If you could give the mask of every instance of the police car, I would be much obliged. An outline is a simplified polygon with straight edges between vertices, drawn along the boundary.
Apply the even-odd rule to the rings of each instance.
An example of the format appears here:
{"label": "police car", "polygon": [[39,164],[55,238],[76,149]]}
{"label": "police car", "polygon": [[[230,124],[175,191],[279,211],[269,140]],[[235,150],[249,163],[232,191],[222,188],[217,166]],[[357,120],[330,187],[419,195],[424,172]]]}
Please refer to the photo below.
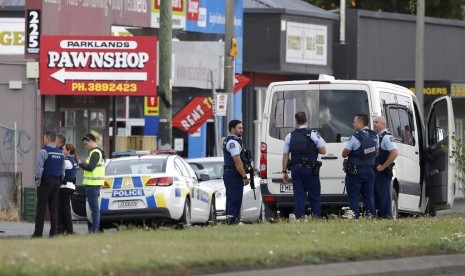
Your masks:
{"label": "police car", "polygon": [[[200,185],[200,181],[193,170],[180,156],[173,154],[149,154],[134,152],[134,154],[122,154],[126,155],[135,155],[111,159],[105,166],[105,182],[100,192],[99,203],[101,218],[101,229],[116,224],[136,221],[153,222],[174,222],[185,227],[194,224],[205,224],[215,222],[215,201],[213,191],[205,185]],[[92,221],[90,209],[87,205],[87,220]]]}
{"label": "police car", "polygon": [[[202,185],[210,187],[215,192],[216,212],[217,220],[219,221],[226,220],[226,216],[225,212],[226,208],[226,193],[223,178],[223,170],[224,161],[223,157],[207,157],[203,158],[192,158],[186,160],[196,173],[200,175],[204,174],[208,175],[210,180],[202,182]],[[250,185],[245,186],[243,192],[243,199],[240,217],[242,222],[255,222],[264,220],[264,208],[260,188],[260,180],[258,176],[254,177],[255,188],[255,197]]]}

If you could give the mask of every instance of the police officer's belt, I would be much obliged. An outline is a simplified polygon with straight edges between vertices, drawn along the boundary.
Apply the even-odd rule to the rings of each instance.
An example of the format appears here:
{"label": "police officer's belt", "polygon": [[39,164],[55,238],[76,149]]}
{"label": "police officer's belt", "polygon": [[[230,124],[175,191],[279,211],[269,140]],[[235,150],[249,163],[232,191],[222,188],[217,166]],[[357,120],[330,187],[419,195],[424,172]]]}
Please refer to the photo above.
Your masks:
{"label": "police officer's belt", "polygon": [[236,170],[236,167],[234,166],[227,166],[225,165],[223,166],[224,170]]}

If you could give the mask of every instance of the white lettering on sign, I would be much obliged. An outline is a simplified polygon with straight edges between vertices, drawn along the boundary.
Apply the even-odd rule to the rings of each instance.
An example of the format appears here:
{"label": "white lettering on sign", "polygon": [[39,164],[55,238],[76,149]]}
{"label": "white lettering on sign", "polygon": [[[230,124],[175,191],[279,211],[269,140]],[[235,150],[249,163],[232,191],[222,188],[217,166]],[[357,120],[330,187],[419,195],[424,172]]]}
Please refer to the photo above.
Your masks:
{"label": "white lettering on sign", "polygon": [[193,15],[192,16],[194,16],[196,14],[198,14],[199,10],[199,2],[191,1],[189,1],[188,6],[188,13]]}
{"label": "white lettering on sign", "polygon": [[186,130],[190,129],[197,121],[199,121],[206,112],[205,108],[211,109],[212,107],[212,100],[210,97],[206,97],[203,101],[204,106],[203,108],[201,104],[198,105],[187,115],[185,119],[181,121],[181,124],[184,128]]}
{"label": "white lettering on sign", "polygon": [[69,68],[85,67],[96,68],[120,68],[124,69],[143,68],[149,59],[149,54],[145,52],[134,53],[116,52],[108,52],[104,53],[100,52],[57,52],[51,51],[47,53],[48,57],[48,67]]}
{"label": "white lettering on sign", "polygon": [[118,41],[90,40],[61,40],[60,43],[60,47],[64,49],[136,49],[138,45],[136,41]]}

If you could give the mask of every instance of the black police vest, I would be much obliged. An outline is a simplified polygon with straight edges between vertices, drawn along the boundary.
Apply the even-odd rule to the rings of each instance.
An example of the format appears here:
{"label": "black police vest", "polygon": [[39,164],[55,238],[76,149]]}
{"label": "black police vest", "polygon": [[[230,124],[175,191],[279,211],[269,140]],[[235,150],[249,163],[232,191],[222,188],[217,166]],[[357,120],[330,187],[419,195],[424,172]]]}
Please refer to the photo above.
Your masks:
{"label": "black police vest", "polygon": [[64,156],[61,151],[61,150],[55,147],[46,146],[42,147],[47,151],[48,156],[44,163],[43,171],[42,175],[43,177],[48,176],[57,177],[62,175],[63,164],[64,160]]}
{"label": "black police vest", "polygon": [[76,174],[78,169],[78,165],[74,158],[75,157],[70,156],[65,159],[70,161],[73,167],[70,169],[66,169],[65,172],[65,181],[67,182],[71,182],[75,184],[76,180]]}
{"label": "black police vest", "polygon": [[296,128],[291,134],[290,142],[289,147],[289,151],[291,154],[291,158],[292,162],[298,163],[305,159],[309,161],[316,161],[318,156],[318,150],[315,143],[311,138],[311,133],[316,130],[308,128]]}
{"label": "black police vest", "polygon": [[349,162],[357,166],[374,166],[375,162],[376,149],[374,150],[374,154],[367,156],[364,153],[364,151],[370,148],[374,145],[376,148],[376,142],[370,144],[362,142],[362,139],[366,139],[368,137],[362,137],[362,135],[366,135],[374,141],[375,137],[371,135],[372,131],[368,131],[364,129],[359,132],[354,134],[353,136],[360,142],[360,147],[349,154]]}
{"label": "black police vest", "polygon": [[381,143],[385,135],[391,135],[388,131],[385,132],[379,136],[379,145],[380,145],[379,149],[379,153],[377,157],[376,158],[376,163],[380,164],[384,164],[388,158],[388,157],[390,153],[388,150],[385,150],[381,148]]}
{"label": "black police vest", "polygon": [[243,146],[242,141],[239,137],[235,136],[229,136],[224,139],[223,146],[224,165],[228,167],[233,168],[235,167],[235,164],[233,159],[230,153],[226,148],[227,143],[231,140],[234,140],[238,142],[241,148],[240,156],[243,164],[245,165],[246,164],[245,160],[246,161],[243,155]]}

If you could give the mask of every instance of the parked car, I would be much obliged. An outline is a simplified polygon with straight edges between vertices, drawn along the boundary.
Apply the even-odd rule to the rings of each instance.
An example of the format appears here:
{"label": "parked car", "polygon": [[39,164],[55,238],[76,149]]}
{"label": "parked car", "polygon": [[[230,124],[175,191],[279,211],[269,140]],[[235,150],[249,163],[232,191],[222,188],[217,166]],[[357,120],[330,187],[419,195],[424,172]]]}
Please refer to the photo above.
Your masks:
{"label": "parked car", "polygon": [[[138,155],[111,159],[105,166],[105,183],[101,190],[99,203],[101,218],[101,228],[105,228],[115,224],[131,222],[138,222],[173,223],[185,226],[193,224],[216,223],[214,191],[206,185],[199,185],[200,180],[190,166],[180,157],[174,154]],[[87,221],[92,222],[91,213],[87,203],[86,209]]]}
{"label": "parked car", "polygon": [[[202,182],[202,185],[210,187],[215,192],[216,212],[216,219],[219,221],[226,220],[225,210],[226,208],[226,196],[225,187],[223,179],[223,168],[224,162],[223,157],[207,157],[205,158],[195,158],[187,159],[187,161],[198,175],[203,175],[205,174],[209,176],[210,180]],[[244,187],[242,207],[241,208],[241,222],[255,222],[263,220],[264,216],[262,198],[260,190],[260,177],[254,177],[255,191],[255,196],[250,184]]]}

